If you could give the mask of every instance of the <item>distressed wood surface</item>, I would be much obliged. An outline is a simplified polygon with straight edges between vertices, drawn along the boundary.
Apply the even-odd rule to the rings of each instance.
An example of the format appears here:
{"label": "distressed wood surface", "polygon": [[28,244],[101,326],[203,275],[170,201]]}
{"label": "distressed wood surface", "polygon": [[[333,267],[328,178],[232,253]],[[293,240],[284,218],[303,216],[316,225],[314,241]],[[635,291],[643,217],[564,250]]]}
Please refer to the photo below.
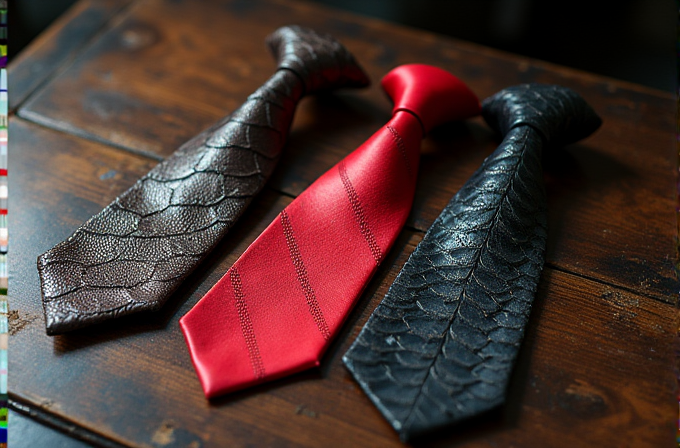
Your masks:
{"label": "distressed wood surface", "polygon": [[14,109],[42,84],[52,77],[56,72],[73,58],[96,34],[100,32],[110,19],[129,4],[133,0],[81,0],[54,23],[52,27],[45,31],[31,44],[30,48],[21,53],[9,68],[9,91],[10,110]]}
{"label": "distressed wood surface", "polygon": [[[354,383],[340,359],[422,235],[446,203],[499,141],[480,119],[439,128],[424,141],[415,203],[408,225],[322,363],[322,368],[208,402],[203,397],[177,322],[218,279],[276,214],[311,182],[366,139],[389,118],[390,105],[377,84],[381,76],[398,63],[423,62],[441,66],[462,78],[482,98],[511,84],[536,81],[563,84],[580,92],[604,119],[603,128],[590,139],[546,156],[549,208],[548,261],[511,389],[510,404],[500,411],[420,443],[435,446],[672,446],[677,410],[673,369],[677,281],[674,275],[674,104],[672,95],[486,49],[478,46],[296,1],[137,0],[125,8],[109,10],[97,33],[89,28],[68,58],[56,60],[49,74],[39,80],[24,80],[26,100],[10,120],[10,228],[13,249],[10,270],[11,309],[10,366],[12,400],[36,411],[35,419],[54,417],[92,435],[103,446],[177,447],[266,446],[400,446],[395,433]],[[297,23],[332,33],[350,48],[375,82],[370,89],[306,99],[298,110],[289,144],[271,182],[216,251],[188,280],[160,313],[140,315],[60,337],[45,336],[35,258],[63,239],[184,141],[239,105],[275,68],[263,38],[281,24]],[[116,3],[84,0],[47,33],[56,36],[75,30],[87,11]],[[11,71],[45,57],[46,40],[23,53]]]}
{"label": "distressed wood surface", "polygon": [[[352,50],[374,81],[373,87],[361,92],[344,92],[336,96],[304,101],[297,118],[290,147],[272,185],[286,194],[296,195],[333,164],[355,148],[389,118],[391,106],[379,86],[379,79],[391,68],[401,63],[420,62],[441,66],[462,78],[482,99],[509,85],[526,82],[558,83],[579,91],[605,120],[602,129],[591,138],[557,156],[553,167],[556,180],[551,186],[550,227],[565,237],[551,239],[547,259],[552,266],[669,301],[666,293],[677,283],[672,268],[674,231],[673,154],[674,107],[671,95],[637,90],[626,85],[495,52],[480,51],[480,47],[425,33],[322,9],[306,3],[255,0],[247,2],[219,0],[196,2],[169,0],[139,0],[81,53],[70,66],[28,100],[17,113],[28,120],[157,158],[167,156],[182,143],[236,107],[273,72],[275,65],[264,44],[265,36],[283,24],[298,23],[334,34]],[[441,130],[426,149],[411,224],[424,231],[477,165],[498,145],[497,137],[478,119],[456,135],[456,127]],[[659,202],[655,208],[649,207],[649,199]],[[648,182],[652,177],[664,182]]]}
{"label": "distressed wood surface", "polygon": [[62,448],[86,448],[92,446],[82,441],[75,439],[47,426],[42,425],[31,418],[13,410],[9,411],[8,425],[12,428],[8,435],[8,446],[15,448],[34,448],[39,447]]}

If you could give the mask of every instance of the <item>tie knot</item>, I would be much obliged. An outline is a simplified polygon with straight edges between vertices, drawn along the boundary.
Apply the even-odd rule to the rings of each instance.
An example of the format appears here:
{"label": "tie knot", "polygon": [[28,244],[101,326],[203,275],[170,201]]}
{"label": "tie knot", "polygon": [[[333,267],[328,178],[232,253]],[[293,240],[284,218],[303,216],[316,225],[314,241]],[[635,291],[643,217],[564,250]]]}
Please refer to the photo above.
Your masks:
{"label": "tie knot", "polygon": [[267,38],[267,44],[278,60],[279,68],[284,68],[292,71],[300,77],[304,84],[306,95],[319,91],[344,87],[363,87],[368,86],[370,82],[367,76],[346,48],[331,36],[319,34],[312,30],[298,26],[287,26],[278,29]]}
{"label": "tie knot", "polygon": [[420,121],[425,133],[437,126],[446,122],[465,119],[479,114],[481,109],[479,101],[475,94],[460,80],[446,71],[437,67],[421,64],[401,65],[389,72],[382,80],[382,87],[394,102],[393,114],[399,111],[407,111],[415,115]]}
{"label": "tie knot", "polygon": [[483,104],[483,115],[488,124],[497,131],[504,135],[513,128],[522,125],[528,125],[540,132],[548,143],[555,144],[569,144],[585,138],[599,128],[601,124],[601,119],[579,94],[568,88],[554,85],[532,84],[525,84],[507,88],[486,99]]}

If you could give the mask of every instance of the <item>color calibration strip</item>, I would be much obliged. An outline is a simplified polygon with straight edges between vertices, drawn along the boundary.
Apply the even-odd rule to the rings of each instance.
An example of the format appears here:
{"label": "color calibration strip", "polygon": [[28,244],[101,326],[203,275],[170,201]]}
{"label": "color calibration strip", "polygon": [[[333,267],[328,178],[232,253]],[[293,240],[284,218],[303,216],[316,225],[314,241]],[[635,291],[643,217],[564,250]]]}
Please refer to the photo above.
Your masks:
{"label": "color calibration strip", "polygon": [[8,175],[8,83],[6,66],[8,57],[7,50],[7,0],[0,0],[0,448],[7,448],[8,432],[8,327],[9,308],[7,292],[8,286],[8,271],[7,262],[8,240]]}

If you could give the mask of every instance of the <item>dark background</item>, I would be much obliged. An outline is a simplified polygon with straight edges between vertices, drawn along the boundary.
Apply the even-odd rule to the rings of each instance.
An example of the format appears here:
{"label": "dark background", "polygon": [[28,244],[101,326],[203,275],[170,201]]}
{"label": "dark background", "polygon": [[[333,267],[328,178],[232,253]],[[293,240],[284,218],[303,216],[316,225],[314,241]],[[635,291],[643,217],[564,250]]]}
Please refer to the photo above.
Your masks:
{"label": "dark background", "polygon": [[[312,1],[414,27],[425,29],[515,53],[641,84],[668,91],[675,91],[677,78],[676,53],[678,6],[673,0],[624,0],[614,1],[580,0],[561,1],[551,0],[304,0]],[[9,27],[9,61],[37,35],[76,0],[10,0],[8,13]]]}

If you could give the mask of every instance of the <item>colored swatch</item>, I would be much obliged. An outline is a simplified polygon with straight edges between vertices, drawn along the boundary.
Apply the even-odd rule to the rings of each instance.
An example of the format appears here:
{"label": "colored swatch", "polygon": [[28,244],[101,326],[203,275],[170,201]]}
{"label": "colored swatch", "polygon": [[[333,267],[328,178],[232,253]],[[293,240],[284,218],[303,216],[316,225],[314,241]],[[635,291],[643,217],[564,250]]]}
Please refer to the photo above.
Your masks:
{"label": "colored swatch", "polygon": [[7,177],[8,169],[8,84],[6,67],[7,63],[7,0],[0,0],[0,448],[6,448],[8,437],[8,322],[9,307],[7,295],[8,281],[7,256],[8,244],[8,221],[7,217],[8,201],[8,181]]}

